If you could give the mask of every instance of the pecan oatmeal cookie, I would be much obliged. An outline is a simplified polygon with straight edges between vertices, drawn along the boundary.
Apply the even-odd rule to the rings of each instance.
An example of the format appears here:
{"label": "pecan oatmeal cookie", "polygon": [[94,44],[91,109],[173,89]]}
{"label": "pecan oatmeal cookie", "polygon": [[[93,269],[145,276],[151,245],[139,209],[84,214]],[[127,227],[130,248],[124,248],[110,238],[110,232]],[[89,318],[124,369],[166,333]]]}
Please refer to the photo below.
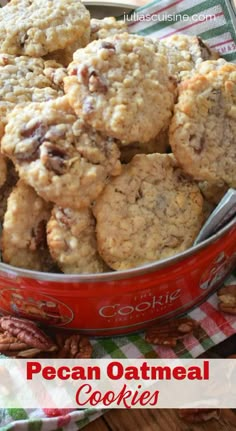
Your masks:
{"label": "pecan oatmeal cookie", "polygon": [[182,82],[180,86],[180,92],[178,104],[175,107],[175,113],[170,126],[170,144],[174,154],[183,170],[191,175],[197,180],[218,183],[224,183],[230,187],[236,187],[236,65],[228,63],[224,65],[220,68],[212,71],[205,75],[195,75],[189,80]]}
{"label": "pecan oatmeal cookie", "polygon": [[128,27],[125,21],[122,20],[118,21],[113,17],[106,17],[102,19],[98,19],[92,18],[91,21],[90,26],[91,32],[90,41],[101,39],[104,39],[114,34],[128,32]]}
{"label": "pecan oatmeal cookie", "polygon": [[153,42],[140,36],[135,36],[124,33],[101,40],[91,42],[86,48],[77,51],[74,55],[74,61],[69,65],[68,72],[69,76],[64,79],[65,91],[68,95],[70,104],[78,115],[82,117],[91,126],[107,135],[118,139],[126,144],[133,142],[147,142],[151,139],[156,137],[160,130],[167,127],[172,114],[175,90],[173,82],[168,77],[166,61],[164,57],[156,53],[156,47]]}
{"label": "pecan oatmeal cookie", "polygon": [[[50,77],[45,75],[45,71],[46,63],[42,59],[36,58],[32,58],[25,56],[21,56],[17,57],[12,55],[0,53],[0,134],[0,138],[3,134],[5,125],[7,121],[7,115],[13,108],[16,104],[37,101],[37,102],[56,98],[64,92],[54,83]],[[55,62],[47,64],[50,65],[55,69],[61,66]]]}
{"label": "pecan oatmeal cookie", "polygon": [[90,16],[88,11],[82,3],[78,0],[13,0],[0,10],[0,51],[18,55],[22,54],[34,57],[41,57],[52,51],[65,48],[83,36],[84,32],[90,27]]}
{"label": "pecan oatmeal cookie", "polygon": [[48,244],[52,257],[64,273],[92,273],[103,272],[107,270],[107,268],[98,253],[97,248],[95,229],[95,221],[90,208],[78,210],[74,210],[67,208],[54,207],[52,214],[47,226],[47,238]]}
{"label": "pecan oatmeal cookie", "polygon": [[177,35],[170,36],[158,42],[158,52],[159,52],[167,57],[168,63],[169,73],[174,76],[179,80],[186,79],[189,75],[190,72],[194,71],[195,68],[204,61],[212,59],[213,60],[217,59],[220,55],[215,51],[211,50],[199,37],[180,34],[175,34]]}
{"label": "pecan oatmeal cookie", "polygon": [[4,217],[2,236],[2,253],[3,261],[14,266],[29,269],[41,271],[47,271],[52,265],[46,242],[46,224],[50,216],[50,205],[37,195],[35,191],[21,180],[19,180],[16,186],[13,190],[8,199],[7,210]]}
{"label": "pecan oatmeal cookie", "polygon": [[185,250],[192,245],[196,236],[200,230],[203,220],[203,199],[197,185],[187,178],[178,166],[173,156],[168,154],[154,154],[150,155],[136,155],[128,165],[124,166],[122,174],[110,182],[99,197],[94,208],[94,214],[97,220],[97,237],[99,253],[107,264],[112,268],[118,270],[124,270],[171,256]]}
{"label": "pecan oatmeal cookie", "polygon": [[112,139],[103,137],[97,132],[86,127],[74,114],[69,105],[66,96],[44,103],[31,103],[24,107],[16,107],[9,116],[9,121],[6,127],[4,136],[2,140],[2,151],[12,159],[22,179],[34,188],[38,194],[46,200],[51,201],[62,207],[79,208],[87,206],[97,197],[102,190],[109,175],[116,175],[120,173],[119,149]]}

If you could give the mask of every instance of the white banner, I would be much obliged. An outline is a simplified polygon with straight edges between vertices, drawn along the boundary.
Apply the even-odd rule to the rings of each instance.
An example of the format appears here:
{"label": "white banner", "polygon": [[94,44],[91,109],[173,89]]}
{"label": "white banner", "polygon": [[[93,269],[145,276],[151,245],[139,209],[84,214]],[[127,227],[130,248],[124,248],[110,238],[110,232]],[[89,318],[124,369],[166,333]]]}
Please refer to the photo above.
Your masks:
{"label": "white banner", "polygon": [[191,360],[158,360],[154,359],[124,360],[111,359],[97,360],[47,360],[0,359],[0,408],[86,408],[90,407],[105,408],[236,408],[236,360],[219,359]]}

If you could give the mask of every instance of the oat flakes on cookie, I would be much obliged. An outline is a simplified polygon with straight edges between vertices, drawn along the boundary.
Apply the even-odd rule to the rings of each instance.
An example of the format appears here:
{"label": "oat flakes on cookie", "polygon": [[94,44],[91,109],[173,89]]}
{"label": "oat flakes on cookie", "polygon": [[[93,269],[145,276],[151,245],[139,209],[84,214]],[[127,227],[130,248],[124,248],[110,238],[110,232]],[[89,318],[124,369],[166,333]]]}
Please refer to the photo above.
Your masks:
{"label": "oat flakes on cookie", "polygon": [[230,187],[236,187],[236,65],[228,63],[217,69],[212,71],[204,76],[199,74],[193,76],[192,78],[181,83],[179,89],[180,93],[178,102],[175,108],[175,112],[171,122],[170,131],[170,144],[174,154],[183,170],[197,180],[218,183],[224,183]]}
{"label": "oat flakes on cookie", "polygon": [[8,4],[0,9],[0,51],[16,55],[25,55],[33,57],[41,57],[53,51],[65,48],[83,36],[90,26],[90,16],[88,11],[82,3],[78,0],[13,0]]}
{"label": "oat flakes on cookie", "polygon": [[124,166],[121,176],[111,180],[97,200],[94,210],[94,214],[97,220],[97,237],[99,253],[107,264],[112,268],[118,270],[123,270],[135,267],[174,255],[185,250],[192,245],[201,228],[203,220],[203,199],[197,185],[188,178],[178,166],[173,156],[168,154],[153,154],[149,155],[136,155],[129,164]]}
{"label": "oat flakes on cookie", "polygon": [[4,262],[14,266],[32,270],[45,271],[49,270],[52,266],[52,262],[47,248],[46,239],[46,225],[51,213],[51,209],[50,205],[37,195],[33,188],[27,185],[20,179],[8,198],[7,209],[4,218],[2,236],[2,257]]}
{"label": "oat flakes on cookie", "polygon": [[166,58],[156,53],[156,45],[150,40],[140,36],[136,36],[123,33],[101,40],[93,41],[85,48],[77,51],[74,55],[74,61],[69,65],[68,72],[69,76],[64,79],[65,91],[68,95],[70,104],[78,115],[94,128],[109,136],[116,138],[126,144],[134,142],[147,142],[156,137],[159,132],[168,125],[172,114],[174,99],[175,87],[173,81],[168,78]]}
{"label": "oat flakes on cookie", "polygon": [[104,272],[109,269],[107,267],[98,253],[97,248],[95,229],[95,221],[90,208],[78,210],[74,210],[67,208],[62,208],[55,206],[52,212],[52,215],[47,225],[47,240],[49,249],[54,260],[64,273],[93,273]]}
{"label": "oat flakes on cookie", "polygon": [[[45,75],[45,70],[46,64],[41,58],[32,58],[25,56],[20,56],[18,57],[0,52],[0,139],[3,134],[5,125],[7,121],[7,115],[14,107],[17,104],[23,103],[24,104],[33,101],[44,101],[57,98],[63,92],[50,77]],[[58,69],[60,65],[53,62],[53,68]]]}
{"label": "oat flakes on cookie", "polygon": [[97,132],[87,127],[74,114],[69,105],[66,96],[44,103],[31,103],[24,107],[16,107],[9,116],[9,120],[2,142],[2,150],[14,163],[21,178],[35,189],[38,194],[47,201],[51,201],[62,207],[79,208],[88,206],[101,192],[109,176],[119,174],[121,167],[119,159],[120,153],[118,147],[111,138],[103,137]]}
{"label": "oat flakes on cookie", "polygon": [[158,42],[158,52],[159,52],[167,57],[168,63],[169,73],[174,76],[180,81],[189,77],[190,72],[194,71],[195,68],[204,61],[209,60],[216,60],[220,55],[215,51],[210,49],[199,37],[181,34],[177,34],[165,38]]}
{"label": "oat flakes on cookie", "polygon": [[91,32],[90,41],[101,39],[105,39],[106,37],[111,36],[114,34],[128,32],[128,26],[124,20],[117,20],[113,17],[106,17],[102,19],[100,19],[92,18],[91,21],[90,26]]}

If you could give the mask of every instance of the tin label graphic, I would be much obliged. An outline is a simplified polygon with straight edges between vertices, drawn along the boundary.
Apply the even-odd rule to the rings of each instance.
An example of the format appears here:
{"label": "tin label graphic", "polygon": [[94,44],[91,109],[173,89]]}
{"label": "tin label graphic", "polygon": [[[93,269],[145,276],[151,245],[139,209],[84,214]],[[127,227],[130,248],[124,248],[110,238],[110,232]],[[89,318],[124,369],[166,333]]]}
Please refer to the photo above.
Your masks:
{"label": "tin label graphic", "polygon": [[7,288],[0,291],[0,310],[22,317],[34,320],[38,320],[45,323],[56,326],[64,326],[73,320],[73,312],[67,305],[51,297],[35,293],[31,293],[26,296],[22,290],[14,288]]}
{"label": "tin label graphic", "polygon": [[211,288],[213,286],[217,285],[222,279],[222,282],[229,271],[232,266],[232,258],[227,257],[224,252],[221,252],[204,273],[201,279],[200,284],[200,288],[204,290]]}

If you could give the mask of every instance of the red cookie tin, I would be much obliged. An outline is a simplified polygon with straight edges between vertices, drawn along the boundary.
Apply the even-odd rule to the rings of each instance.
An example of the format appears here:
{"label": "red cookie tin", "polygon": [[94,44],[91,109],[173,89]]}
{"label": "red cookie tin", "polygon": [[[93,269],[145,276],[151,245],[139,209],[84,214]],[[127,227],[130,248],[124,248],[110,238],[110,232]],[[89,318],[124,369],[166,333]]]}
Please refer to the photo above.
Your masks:
{"label": "red cookie tin", "polygon": [[0,263],[0,313],[5,314],[12,314],[42,322],[47,325],[57,326],[72,329],[77,329],[82,332],[93,335],[115,335],[128,333],[143,329],[159,319],[175,317],[188,310],[192,309],[220,286],[226,277],[232,270],[236,262],[236,218],[218,233],[200,244],[189,249],[183,253],[161,261],[130,270],[90,275],[71,275],[43,273],[19,269]]}

